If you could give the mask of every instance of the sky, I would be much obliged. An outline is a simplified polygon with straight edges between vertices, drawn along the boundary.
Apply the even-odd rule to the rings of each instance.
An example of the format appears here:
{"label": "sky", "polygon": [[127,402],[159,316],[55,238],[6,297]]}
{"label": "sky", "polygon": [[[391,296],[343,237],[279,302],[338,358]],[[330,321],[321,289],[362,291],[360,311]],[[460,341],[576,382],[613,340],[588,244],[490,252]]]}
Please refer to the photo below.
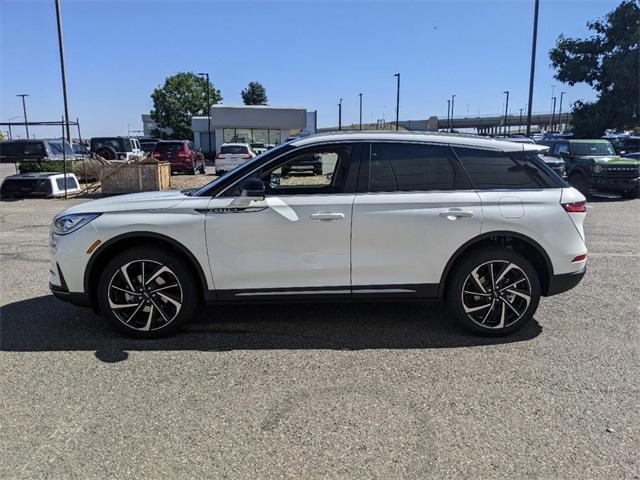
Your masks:
{"label": "sky", "polygon": [[[447,116],[447,98],[455,94],[455,115],[482,115],[504,112],[504,90],[510,90],[510,110],[515,114],[527,104],[534,0],[488,1],[289,1],[123,1],[61,0],[70,116],[80,120],[83,138],[100,135],[126,135],[128,130],[141,129],[141,115],[152,108],[151,92],[168,76],[182,71],[209,72],[214,86],[221,91],[224,104],[241,104],[240,91],[252,80],[264,84],[271,106],[299,106],[318,111],[319,127],[337,126],[337,102],[343,97],[343,125],[358,122],[358,93],[363,93],[364,122],[395,118],[396,72],[401,73],[400,120]],[[26,92],[29,121],[57,120],[64,115],[54,0],[0,0],[0,122],[22,114],[22,102],[16,95]],[[584,37],[590,35],[585,22],[600,18],[618,5],[617,1],[541,0],[533,111],[551,111],[552,84],[556,95],[566,90],[565,105],[579,99],[592,100],[596,94],[586,85],[568,86],[554,80],[548,54],[559,35]],[[41,128],[35,132],[41,136],[58,134]],[[16,127],[13,135],[24,133]]]}

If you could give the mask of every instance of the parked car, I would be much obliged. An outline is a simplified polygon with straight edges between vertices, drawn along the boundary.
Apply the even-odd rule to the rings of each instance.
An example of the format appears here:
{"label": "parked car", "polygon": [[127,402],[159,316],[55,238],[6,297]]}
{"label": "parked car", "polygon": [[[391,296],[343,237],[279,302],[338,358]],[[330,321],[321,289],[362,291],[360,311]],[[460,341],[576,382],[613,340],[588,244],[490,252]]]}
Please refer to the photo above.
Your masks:
{"label": "parked car", "polygon": [[302,158],[294,164],[285,166],[282,169],[282,176],[286,177],[294,173],[310,173],[314,175],[323,175],[323,166],[322,157],[318,154],[310,153],[306,158]]}
{"label": "parked car", "polygon": [[[60,197],[65,195],[65,175],[61,173],[47,172],[34,172],[8,176],[5,178],[0,186],[0,198],[6,199],[11,198],[38,197]],[[66,190],[67,194],[80,192],[80,188],[78,180],[74,174],[70,173],[66,175]]]}
{"label": "parked car", "polygon": [[251,150],[257,155],[259,155],[265,152],[269,149],[269,145],[268,145],[264,143],[252,143],[251,145],[250,143]]}
{"label": "parked car", "polygon": [[625,156],[632,153],[640,152],[640,136],[629,136],[625,137],[622,137],[613,142],[612,143],[616,152],[621,156]]}
{"label": "parked car", "polygon": [[539,143],[550,146],[549,156],[564,159],[569,183],[586,196],[592,191],[611,192],[618,193],[627,198],[635,198],[640,196],[640,162],[632,159],[617,156],[610,142],[602,139],[585,140],[561,139],[540,141]]}
{"label": "parked car", "polygon": [[141,157],[145,155],[137,138],[131,137],[96,137],[91,139],[90,144],[90,152],[99,155],[106,160],[130,160],[134,158]]}
{"label": "parked car", "polygon": [[[586,213],[585,197],[552,172],[530,146],[460,135],[377,132],[328,134],[300,139],[275,148],[197,190],[150,192],[86,202],[72,207],[54,217],[51,238],[50,288],[57,297],[77,305],[92,306],[121,331],[138,337],[157,337],[177,330],[194,316],[200,302],[246,302],[339,299],[446,299],[452,316],[473,332],[501,336],[522,328],[532,317],[541,298],[574,288],[585,274],[587,253],[582,226]],[[327,173],[311,182],[305,176],[281,180],[282,169],[307,159],[318,154]]]}
{"label": "parked car", "polygon": [[140,142],[140,145],[143,152],[148,155],[151,155],[156,146],[157,142]]}
{"label": "parked car", "polygon": [[[72,148],[69,143],[59,138],[55,139],[44,139],[14,140],[4,141],[0,142],[0,163],[16,163],[30,161],[49,161],[74,160],[74,153]],[[64,144],[64,153],[63,150],[63,142]]]}
{"label": "parked car", "polygon": [[89,156],[90,152],[86,145],[85,145],[78,143],[72,143],[71,145],[73,152],[76,157],[77,158],[81,159]]}
{"label": "parked car", "polygon": [[193,142],[186,140],[178,141],[160,141],[156,143],[152,156],[157,159],[170,162],[172,173],[181,172],[190,173],[195,175],[199,173],[205,174],[205,161],[204,156],[200,151],[195,148]]}
{"label": "parked car", "polygon": [[221,145],[220,152],[216,155],[214,163],[217,174],[221,175],[247,162],[255,157],[257,155],[252,150],[249,144],[245,143],[225,143]]}

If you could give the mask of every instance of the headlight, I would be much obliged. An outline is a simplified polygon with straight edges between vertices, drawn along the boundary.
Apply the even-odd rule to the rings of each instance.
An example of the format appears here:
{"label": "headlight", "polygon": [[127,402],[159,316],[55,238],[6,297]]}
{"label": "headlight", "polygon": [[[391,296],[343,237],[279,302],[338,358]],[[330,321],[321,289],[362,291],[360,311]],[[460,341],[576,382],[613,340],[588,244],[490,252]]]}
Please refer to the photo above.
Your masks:
{"label": "headlight", "polygon": [[598,165],[597,165],[593,167],[593,172],[596,173],[601,173],[602,171],[602,166]]}
{"label": "headlight", "polygon": [[77,230],[90,222],[99,216],[101,214],[68,214],[54,219],[52,226],[52,232],[58,235],[65,235]]}

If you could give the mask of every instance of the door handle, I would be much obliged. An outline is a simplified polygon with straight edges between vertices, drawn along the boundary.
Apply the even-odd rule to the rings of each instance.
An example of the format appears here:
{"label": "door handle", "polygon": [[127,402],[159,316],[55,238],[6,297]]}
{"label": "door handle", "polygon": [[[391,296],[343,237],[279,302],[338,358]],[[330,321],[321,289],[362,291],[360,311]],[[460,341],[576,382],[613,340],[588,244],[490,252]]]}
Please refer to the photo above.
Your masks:
{"label": "door handle", "polygon": [[312,220],[322,221],[341,220],[345,218],[344,214],[342,213],[327,213],[324,212],[320,213],[315,213],[310,216]]}
{"label": "door handle", "polygon": [[468,218],[474,216],[474,212],[470,211],[458,210],[447,210],[439,212],[439,216],[447,218],[451,220],[454,220],[458,218]]}

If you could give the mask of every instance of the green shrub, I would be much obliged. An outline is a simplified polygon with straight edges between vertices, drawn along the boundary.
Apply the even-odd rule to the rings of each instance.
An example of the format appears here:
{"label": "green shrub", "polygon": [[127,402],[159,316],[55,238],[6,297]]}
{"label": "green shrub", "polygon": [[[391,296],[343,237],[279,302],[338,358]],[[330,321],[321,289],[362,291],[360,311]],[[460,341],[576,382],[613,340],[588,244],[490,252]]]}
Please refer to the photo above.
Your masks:
{"label": "green shrub", "polygon": [[[21,162],[18,167],[19,173],[46,172],[51,172],[64,173],[64,168],[63,161],[34,161],[30,162]],[[75,161],[67,161],[66,169],[67,173],[73,173]]]}

